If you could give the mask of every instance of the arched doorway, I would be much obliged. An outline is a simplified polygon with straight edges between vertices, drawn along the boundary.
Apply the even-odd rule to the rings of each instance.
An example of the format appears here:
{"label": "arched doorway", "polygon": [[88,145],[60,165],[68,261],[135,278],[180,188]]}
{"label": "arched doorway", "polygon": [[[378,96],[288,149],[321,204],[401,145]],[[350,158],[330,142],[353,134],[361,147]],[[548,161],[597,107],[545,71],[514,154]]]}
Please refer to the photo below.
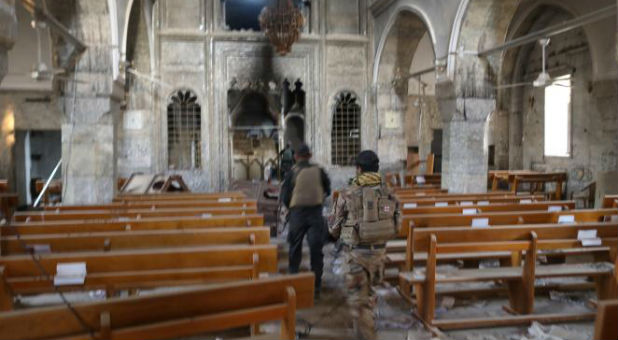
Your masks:
{"label": "arched doorway", "polygon": [[435,140],[434,136],[441,136],[442,125],[435,94],[436,75],[435,70],[435,54],[431,34],[420,16],[409,10],[401,10],[391,18],[391,24],[382,41],[382,45],[378,59],[376,84],[378,90],[377,103],[380,124],[379,131],[378,151],[385,165],[398,170],[405,167],[413,171],[424,171],[423,167],[419,168],[413,165],[433,151],[439,158],[442,151],[440,140]]}

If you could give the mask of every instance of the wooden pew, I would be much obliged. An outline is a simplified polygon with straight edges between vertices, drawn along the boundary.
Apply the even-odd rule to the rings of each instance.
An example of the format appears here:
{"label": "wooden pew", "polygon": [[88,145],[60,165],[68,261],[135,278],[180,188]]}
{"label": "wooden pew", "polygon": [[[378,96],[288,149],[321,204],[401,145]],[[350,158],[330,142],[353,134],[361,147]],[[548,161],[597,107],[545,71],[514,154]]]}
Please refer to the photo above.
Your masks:
{"label": "wooden pew", "polygon": [[14,193],[0,193],[0,219],[4,218],[5,220],[10,221],[18,204],[18,195]]}
{"label": "wooden pew", "polygon": [[451,214],[404,215],[401,219],[400,232],[400,237],[407,237],[409,227],[419,228],[432,227],[463,226],[470,226],[475,219],[482,219],[487,218],[490,226],[503,225],[527,224],[558,223],[560,216],[573,216],[576,222],[595,222],[602,221],[605,217],[618,215],[618,209],[601,209],[599,210],[574,210],[555,212],[541,211],[501,212],[480,213],[473,215]]}
{"label": "wooden pew", "polygon": [[543,174],[539,172],[528,170],[493,170],[489,172],[489,180],[491,184],[491,191],[497,191],[499,187],[500,182],[505,182],[508,188],[511,188],[512,181],[515,175],[519,175],[520,174],[524,175],[531,174]]}
{"label": "wooden pew", "polygon": [[512,192],[517,193],[520,184],[527,183],[531,185],[530,193],[533,194],[537,192],[544,192],[545,184],[553,182],[556,183],[556,190],[553,196],[554,200],[558,200],[562,199],[563,193],[563,183],[566,183],[567,179],[567,173],[543,173],[541,174],[519,174],[514,176],[513,178],[511,190]]}
{"label": "wooden pew", "polygon": [[[277,320],[282,320],[280,339],[295,339],[295,309],[313,307],[314,281],[313,274],[299,274],[242,282],[237,282],[193,288],[188,290],[125,298],[117,298],[99,302],[74,304],[73,308],[86,324],[93,328],[94,337],[105,339],[140,339],[144,340],[178,338],[202,334]],[[10,312],[0,314],[0,340],[40,339],[90,339],[90,334],[65,306],[52,307]]]}
{"label": "wooden pew", "polygon": [[224,200],[196,200],[186,201],[178,200],[164,201],[160,200],[156,201],[133,201],[117,202],[101,205],[85,205],[81,206],[77,205],[65,205],[52,207],[48,206],[44,207],[45,211],[63,212],[65,211],[100,210],[107,211],[105,210],[122,211],[132,209],[144,209],[177,208],[186,208],[190,207],[195,208],[235,207],[250,208],[257,208],[257,200],[251,199],[235,199],[230,201]]}
{"label": "wooden pew", "polygon": [[0,179],[0,193],[7,193],[8,191],[8,180],[4,179]]}
{"label": "wooden pew", "polygon": [[[399,273],[401,291],[406,295],[413,285],[417,300],[418,312],[426,324],[449,330],[454,329],[503,326],[523,324],[536,320],[548,322],[563,321],[579,321],[593,318],[595,314],[571,314],[532,315],[533,311],[535,291],[534,280],[541,278],[572,277],[593,277],[597,284],[597,295],[599,299],[616,298],[618,293],[615,272],[618,268],[618,260],[615,264],[607,262],[588,264],[537,265],[537,251],[544,250],[582,248],[578,238],[578,231],[593,229],[589,226],[569,225],[540,227],[536,226],[518,226],[477,229],[467,228],[447,228],[413,229],[411,239],[411,249],[415,252],[427,252],[427,266],[424,272],[419,270]],[[441,320],[434,320],[436,284],[486,281],[505,280],[509,292],[510,308],[517,315],[475,319],[474,318]],[[491,252],[508,251],[513,253],[512,266],[494,268],[462,269],[439,273],[436,268],[437,255],[441,253]],[[615,259],[618,242],[618,224],[608,224],[604,226],[594,226],[604,246],[611,248]],[[520,266],[523,251],[523,266]]]}
{"label": "wooden pew", "polygon": [[518,203],[512,204],[478,205],[479,204],[466,205],[461,205],[457,206],[453,205],[449,206],[424,206],[412,208],[404,207],[400,208],[403,215],[436,214],[453,214],[464,213],[465,210],[475,210],[479,213],[490,212],[513,211],[547,211],[549,207],[558,206],[565,210],[575,209],[575,201],[544,201],[542,202],[535,202],[527,204]]}
{"label": "wooden pew", "polygon": [[20,237],[14,236],[4,236],[0,238],[2,256],[24,254],[32,252],[50,252],[54,253],[67,252],[102,251],[108,251],[155,248],[170,248],[217,245],[229,245],[240,244],[253,245],[270,244],[270,229],[265,227],[244,227],[236,228],[229,228],[190,229],[176,230],[150,230],[136,231],[90,232],[86,230],[78,233],[58,234],[24,235]]}
{"label": "wooden pew", "polygon": [[252,226],[264,226],[264,220],[263,215],[259,214],[253,214],[241,216],[237,215],[233,216],[228,216],[220,215],[202,218],[188,217],[130,219],[121,221],[82,221],[78,222],[72,221],[34,222],[24,223],[13,223],[9,225],[0,226],[0,235],[5,236],[15,235],[42,234],[77,233],[87,230],[89,232],[135,231],[144,230],[192,229]]}
{"label": "wooden pew", "polygon": [[[42,201],[43,205],[47,205],[51,203],[59,203],[62,195],[63,185],[61,180],[52,180],[46,191],[43,196]],[[42,191],[45,185],[45,181],[41,180],[37,180],[35,183],[35,188],[37,195]],[[55,195],[58,197],[54,201],[50,201],[50,195]]]}
{"label": "wooden pew", "polygon": [[441,193],[429,194],[421,192],[406,192],[404,188],[403,190],[396,193],[395,196],[400,200],[420,198],[427,198],[464,199],[475,200],[495,198],[512,198],[518,196],[512,193],[508,192],[492,192],[476,194],[463,194],[445,193]]}
{"label": "wooden pew", "polygon": [[605,208],[618,208],[618,195],[606,195],[603,200],[602,207]]}
{"label": "wooden pew", "polygon": [[[277,245],[227,245],[223,246],[190,247],[159,249],[122,250],[110,252],[91,252],[44,254],[38,254],[39,267],[32,259],[30,255],[0,256],[0,267],[4,267],[4,281],[11,286],[10,291],[16,294],[38,294],[54,291],[53,280],[58,264],[82,262],[86,264],[87,272],[84,284],[78,285],[68,285],[56,286],[59,290],[64,291],[106,289],[111,297],[116,290],[148,288],[196,284],[211,282],[257,278],[259,273],[273,273],[277,271]],[[41,271],[42,267],[52,277],[48,277]]]}
{"label": "wooden pew", "polygon": [[395,193],[412,194],[424,193],[427,197],[428,196],[439,194],[444,194],[448,193],[448,189],[443,189],[438,186],[430,185],[424,185],[420,186],[416,186],[411,188],[410,187],[402,188],[394,188],[392,189]]}
{"label": "wooden pew", "polygon": [[394,188],[410,188],[421,187],[429,185],[440,187],[441,183],[441,174],[411,174],[409,173],[404,175],[405,181],[405,185],[402,187],[399,173],[387,173],[385,178],[385,182],[389,187]]}
{"label": "wooden pew", "polygon": [[247,199],[247,196],[241,192],[227,192],[205,193],[185,193],[179,192],[181,193],[148,194],[141,195],[131,194],[127,194],[119,195],[114,198],[114,202],[133,201],[156,201],[160,200],[165,201],[180,200],[184,201],[189,200],[210,200],[229,199],[233,200],[242,199]]}
{"label": "wooden pew", "polygon": [[597,309],[597,313],[595,323],[594,340],[618,340],[618,300],[608,300],[599,302]]}
{"label": "wooden pew", "polygon": [[172,208],[144,209],[131,209],[123,211],[105,211],[97,210],[91,211],[83,210],[85,211],[39,212],[19,212],[13,215],[16,222],[62,221],[69,220],[102,220],[125,219],[147,218],[168,217],[199,216],[220,215],[233,215],[256,214],[258,208],[228,207],[208,207],[206,208]]}
{"label": "wooden pew", "polygon": [[437,197],[439,198],[417,196],[419,197],[399,199],[401,207],[405,207],[406,203],[408,207],[423,206],[435,206],[436,204],[456,205],[466,204],[470,203],[478,205],[487,204],[491,205],[498,204],[515,204],[520,203],[523,201],[536,202],[545,200],[544,196],[540,195],[524,195],[520,196],[495,197]]}
{"label": "wooden pew", "polygon": [[[528,225],[495,226],[487,228],[455,227],[442,227],[411,229],[406,240],[404,271],[411,271],[414,267],[415,262],[419,259],[425,259],[426,252],[415,252],[419,236],[425,238],[427,234],[435,234],[441,242],[468,242],[474,240],[468,237],[475,237],[480,234],[487,235],[509,235],[513,237],[534,231],[544,239],[561,239],[556,235],[566,238],[577,238],[577,230],[597,230],[598,236],[611,242],[616,237],[618,230],[616,222],[592,222],[579,224],[550,224]],[[501,259],[513,261],[512,253],[508,251],[502,252],[490,252],[483,254],[478,253],[452,254],[454,258],[463,259],[469,254],[469,258],[482,259]],[[602,253],[606,256],[597,256],[597,258],[609,260],[616,257],[615,249],[604,247],[590,247],[582,249],[587,253]],[[479,240],[492,240],[484,236]],[[572,254],[580,254],[582,251],[573,251]],[[560,254],[570,254],[561,249]],[[473,231],[459,232],[462,230],[475,230]],[[548,246],[545,250],[554,250]],[[443,256],[447,259],[451,256]],[[453,234],[448,233],[452,230]]]}

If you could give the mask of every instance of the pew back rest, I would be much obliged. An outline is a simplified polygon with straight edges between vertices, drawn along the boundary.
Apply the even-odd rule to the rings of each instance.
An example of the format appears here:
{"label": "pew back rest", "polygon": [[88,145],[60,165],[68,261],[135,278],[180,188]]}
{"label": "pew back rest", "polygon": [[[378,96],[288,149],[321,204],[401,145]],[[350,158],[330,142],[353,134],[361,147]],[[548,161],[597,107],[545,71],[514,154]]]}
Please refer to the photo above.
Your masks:
{"label": "pew back rest", "polygon": [[[244,326],[254,323],[265,322],[272,320],[294,318],[294,310],[313,307],[314,279],[313,274],[298,274],[265,279],[196,287],[187,290],[124,298],[115,298],[99,302],[74,304],[74,309],[95,332],[111,334],[116,338],[151,339],[165,337],[174,338]],[[0,339],[53,339],[71,337],[89,338],[83,327],[65,306],[58,306],[0,313]],[[294,331],[290,330],[286,337],[292,335]],[[294,296],[291,300],[291,290]]]}

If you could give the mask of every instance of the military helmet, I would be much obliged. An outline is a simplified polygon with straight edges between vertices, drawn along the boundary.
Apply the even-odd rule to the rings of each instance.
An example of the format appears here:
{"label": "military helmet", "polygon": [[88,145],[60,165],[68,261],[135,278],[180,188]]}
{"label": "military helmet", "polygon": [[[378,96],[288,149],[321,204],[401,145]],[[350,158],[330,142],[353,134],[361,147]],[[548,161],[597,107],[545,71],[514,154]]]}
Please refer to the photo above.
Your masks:
{"label": "military helmet", "polygon": [[356,165],[360,168],[362,172],[375,172],[379,171],[379,159],[377,155],[374,151],[370,150],[364,150],[359,153],[356,159]]}

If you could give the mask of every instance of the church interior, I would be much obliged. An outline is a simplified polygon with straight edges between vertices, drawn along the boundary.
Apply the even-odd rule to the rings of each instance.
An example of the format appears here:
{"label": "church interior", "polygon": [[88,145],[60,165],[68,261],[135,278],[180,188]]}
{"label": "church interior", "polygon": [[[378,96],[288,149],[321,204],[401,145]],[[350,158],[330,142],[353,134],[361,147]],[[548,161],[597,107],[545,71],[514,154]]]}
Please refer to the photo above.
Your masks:
{"label": "church interior", "polygon": [[[376,334],[364,338],[426,340],[618,340],[618,0],[0,0],[0,325],[0,339],[357,339],[367,316]],[[350,271],[346,245],[327,235],[333,212],[363,171],[358,158],[362,150],[372,150],[379,158],[379,178],[397,207],[394,235],[380,245],[380,284],[362,283],[370,317],[351,307]],[[323,229],[323,271],[316,272],[311,234],[302,250],[300,274],[290,270],[292,222],[282,198],[282,183],[296,183],[303,146],[309,146],[311,163],[320,166],[331,182],[320,207]]]}

